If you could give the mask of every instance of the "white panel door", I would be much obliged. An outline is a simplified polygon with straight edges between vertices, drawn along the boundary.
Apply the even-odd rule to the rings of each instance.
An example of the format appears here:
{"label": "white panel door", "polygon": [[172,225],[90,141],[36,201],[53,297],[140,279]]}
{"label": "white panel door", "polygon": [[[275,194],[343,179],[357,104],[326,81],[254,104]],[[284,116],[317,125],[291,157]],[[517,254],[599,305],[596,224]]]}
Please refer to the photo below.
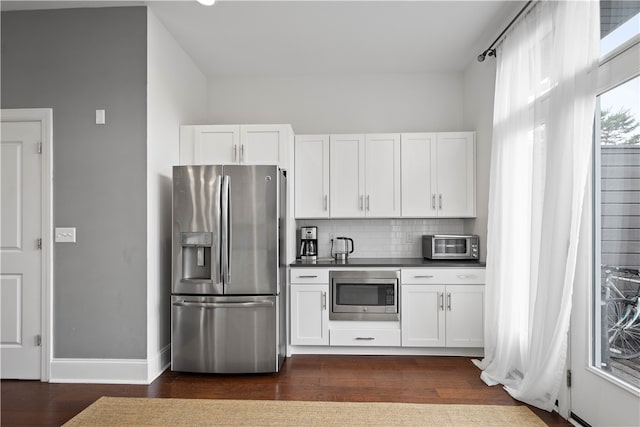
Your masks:
{"label": "white panel door", "polygon": [[484,347],[484,286],[480,285],[446,285],[446,292],[445,300],[446,310],[446,347]]}
{"label": "white panel door", "polygon": [[285,127],[278,125],[244,125],[240,127],[240,140],[239,163],[254,164],[279,164],[280,160],[279,156],[280,152],[280,142],[284,139]]}
{"label": "white panel door", "polygon": [[400,217],[400,181],[401,177],[400,168],[400,134],[367,134],[365,140],[365,215],[371,217]]}
{"label": "white panel door", "polygon": [[329,345],[328,320],[328,284],[315,285],[309,284],[291,284],[291,345]]}
{"label": "white panel door", "polygon": [[401,289],[401,313],[402,347],[441,347],[445,345],[445,318],[444,303],[445,285],[408,285],[402,284]]}
{"label": "white panel door", "polygon": [[401,188],[401,210],[402,216],[415,217],[437,217],[435,183],[431,180],[432,164],[432,151],[435,152],[436,138],[436,133],[407,133],[401,135],[401,163],[402,167]]}
{"label": "white panel door", "polygon": [[364,135],[330,135],[330,215],[334,218],[344,217],[348,218],[361,217],[365,215],[364,205]]}
{"label": "white panel door", "polygon": [[329,214],[329,135],[296,135],[295,140],[295,218],[327,218]]}
{"label": "white panel door", "polygon": [[193,161],[190,163],[187,161],[181,163],[185,164],[226,164],[237,163],[240,157],[240,127],[235,125],[216,125],[212,126],[197,126],[194,130],[194,140]]}
{"label": "white panel door", "polygon": [[473,132],[437,133],[436,163],[432,169],[432,182],[437,182],[437,204],[439,217],[475,217],[475,140]]}
{"label": "white panel door", "polygon": [[0,275],[0,303],[1,323],[0,340],[1,378],[41,379],[41,349],[39,341],[41,330],[41,252],[38,247],[38,240],[41,236],[42,189],[41,184],[41,156],[38,152],[38,145],[41,141],[41,122],[8,122],[4,121],[1,126],[0,165],[1,228],[0,233],[0,263],[2,267]]}

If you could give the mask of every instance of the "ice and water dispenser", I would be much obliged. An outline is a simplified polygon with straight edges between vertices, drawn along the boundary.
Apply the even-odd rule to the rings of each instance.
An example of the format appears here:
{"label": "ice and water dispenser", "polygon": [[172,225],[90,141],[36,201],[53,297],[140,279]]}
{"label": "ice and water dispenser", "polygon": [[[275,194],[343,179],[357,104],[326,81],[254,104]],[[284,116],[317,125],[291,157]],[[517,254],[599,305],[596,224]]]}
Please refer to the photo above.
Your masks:
{"label": "ice and water dispenser", "polygon": [[211,280],[212,276],[212,232],[181,232],[182,268],[182,279],[191,280]]}

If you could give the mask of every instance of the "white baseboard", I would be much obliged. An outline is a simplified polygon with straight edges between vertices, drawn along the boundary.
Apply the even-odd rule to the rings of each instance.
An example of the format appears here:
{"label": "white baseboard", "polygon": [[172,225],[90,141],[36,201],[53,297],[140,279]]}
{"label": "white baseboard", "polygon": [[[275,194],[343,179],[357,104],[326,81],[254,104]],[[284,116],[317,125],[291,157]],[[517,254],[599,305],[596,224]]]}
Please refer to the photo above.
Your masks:
{"label": "white baseboard", "polygon": [[171,345],[169,344],[163,348],[157,353],[155,357],[149,359],[147,375],[148,383],[152,382],[159,376],[168,368],[170,367],[171,359]]}
{"label": "white baseboard", "polygon": [[54,358],[51,363],[50,376],[49,381],[53,383],[87,383],[110,384],[149,384],[159,376],[170,364],[170,344],[158,352],[156,356],[147,360],[143,359],[84,359]]}

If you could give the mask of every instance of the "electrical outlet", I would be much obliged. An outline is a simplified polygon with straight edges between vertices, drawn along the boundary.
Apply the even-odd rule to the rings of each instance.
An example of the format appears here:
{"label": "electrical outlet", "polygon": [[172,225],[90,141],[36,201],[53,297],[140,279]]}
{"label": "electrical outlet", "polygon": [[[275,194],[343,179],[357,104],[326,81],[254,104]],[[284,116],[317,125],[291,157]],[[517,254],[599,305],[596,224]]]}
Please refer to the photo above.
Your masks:
{"label": "electrical outlet", "polygon": [[406,236],[406,243],[413,243],[413,235],[409,233],[407,233]]}

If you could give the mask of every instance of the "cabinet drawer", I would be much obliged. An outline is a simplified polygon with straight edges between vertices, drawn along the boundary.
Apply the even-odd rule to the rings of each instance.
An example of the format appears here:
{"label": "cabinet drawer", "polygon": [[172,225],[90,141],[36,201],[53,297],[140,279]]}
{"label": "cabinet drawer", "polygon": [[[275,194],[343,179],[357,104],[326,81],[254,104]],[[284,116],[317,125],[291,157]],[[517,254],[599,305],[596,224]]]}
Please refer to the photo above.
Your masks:
{"label": "cabinet drawer", "polygon": [[400,346],[401,342],[401,334],[399,329],[331,329],[329,336],[331,346]]}
{"label": "cabinet drawer", "polygon": [[415,268],[413,269],[401,269],[401,283],[406,284],[485,284],[485,268]]}
{"label": "cabinet drawer", "polygon": [[292,283],[311,283],[315,284],[320,283],[325,283],[325,284],[329,282],[329,270],[325,268],[299,268],[297,269],[291,269],[291,274],[290,278]]}

